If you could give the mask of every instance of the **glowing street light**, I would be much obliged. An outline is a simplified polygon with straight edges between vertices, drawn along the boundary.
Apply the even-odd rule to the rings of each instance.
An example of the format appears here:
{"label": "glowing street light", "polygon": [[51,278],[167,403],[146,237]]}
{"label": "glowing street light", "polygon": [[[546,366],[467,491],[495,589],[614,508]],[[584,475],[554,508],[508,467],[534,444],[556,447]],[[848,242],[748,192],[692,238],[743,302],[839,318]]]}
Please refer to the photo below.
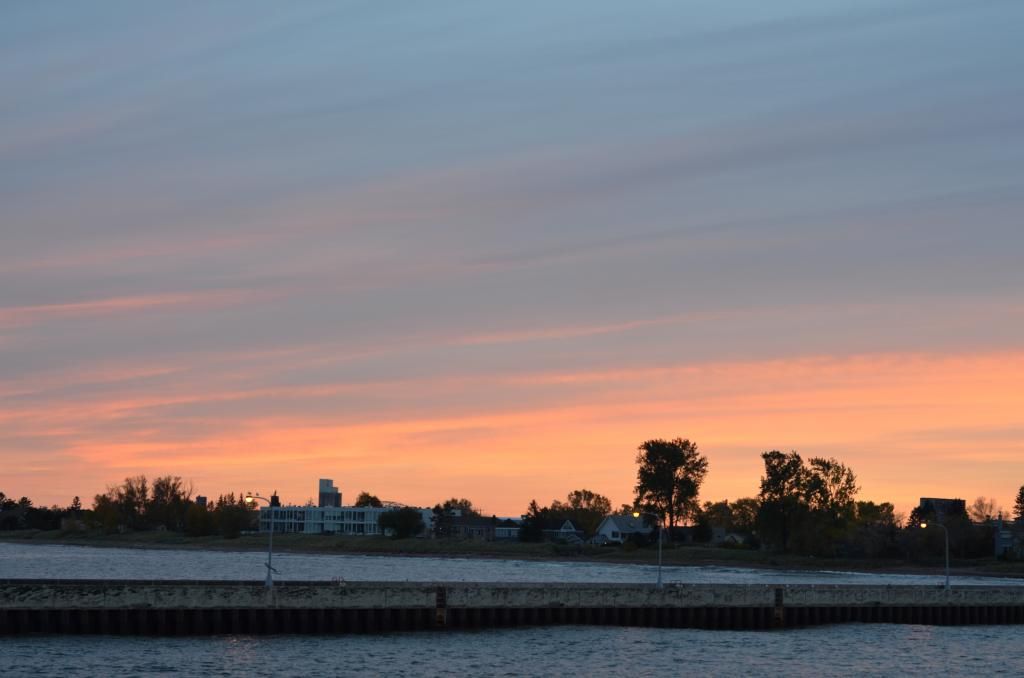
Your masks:
{"label": "glowing street light", "polygon": [[656,519],[658,527],[658,560],[657,583],[657,588],[662,590],[662,530],[661,517],[656,514],[648,512],[634,511],[632,514],[634,518],[639,518],[643,515],[650,516]]}
{"label": "glowing street light", "polygon": [[247,493],[244,500],[247,505],[252,505],[257,500],[265,502],[269,508],[270,518],[270,523],[268,547],[268,555],[266,565],[267,571],[265,585],[269,590],[273,587],[273,578],[272,574],[277,571],[272,566],[272,552],[274,525],[275,508],[272,502],[268,499],[258,495],[254,495],[251,493]]}
{"label": "glowing street light", "polygon": [[[945,542],[945,589],[948,593],[950,589],[949,558],[949,535],[948,530],[944,524],[940,523],[935,523],[944,530]],[[920,522],[920,529],[926,529],[928,526],[928,522]]]}

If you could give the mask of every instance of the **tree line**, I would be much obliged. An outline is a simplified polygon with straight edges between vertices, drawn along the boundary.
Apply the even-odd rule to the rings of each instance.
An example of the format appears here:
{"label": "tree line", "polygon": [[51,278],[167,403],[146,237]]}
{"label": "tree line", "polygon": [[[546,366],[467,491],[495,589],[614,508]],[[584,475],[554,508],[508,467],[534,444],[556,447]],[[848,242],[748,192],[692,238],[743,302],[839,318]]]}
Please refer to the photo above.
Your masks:
{"label": "tree line", "polygon": [[[680,526],[687,526],[689,538],[697,542],[711,541],[715,533],[732,535],[736,546],[827,557],[912,557],[941,553],[944,537],[936,531],[920,530],[920,524],[936,518],[915,507],[906,521],[889,502],[859,501],[859,488],[854,470],[834,458],[812,457],[805,459],[797,452],[767,451],[761,454],[764,468],[757,497],[700,503],[700,492],[710,464],[695,442],[678,438],[670,440],[654,439],[643,442],[636,450],[637,473],[632,504],[619,506],[617,513],[639,512],[656,516],[671,538],[680,536]],[[49,530],[94,527],[109,531],[166,529],[195,536],[214,535],[233,537],[255,526],[255,506],[245,504],[243,494],[227,493],[204,505],[195,502],[191,484],[169,474],[152,480],[137,474],[95,496],[90,509],[84,509],[77,495],[67,507],[37,507],[26,497],[15,500],[0,492],[0,530],[29,529]],[[522,517],[519,532],[522,541],[541,541],[547,526],[569,520],[588,538],[596,532],[602,520],[614,511],[608,497],[583,488],[545,506],[532,499]],[[963,558],[991,554],[993,520],[1002,513],[995,500],[980,497],[962,511],[948,511],[941,518],[949,531],[951,551]],[[451,536],[457,520],[484,519],[483,511],[466,498],[452,498],[433,506],[433,519],[426,525],[419,510],[397,507],[381,515],[381,527],[398,537],[416,536],[430,530],[435,537]],[[354,506],[381,507],[385,503],[367,491],[359,493]],[[1013,517],[1024,521],[1024,485],[1015,496]]]}
{"label": "tree line", "polygon": [[77,495],[68,506],[35,507],[26,496],[15,502],[0,491],[0,530],[30,529],[75,531],[90,528],[101,529],[106,532],[160,530],[185,533],[191,536],[220,535],[229,538],[236,537],[243,531],[255,528],[255,507],[246,504],[241,493],[222,494],[214,501],[203,504],[195,502],[191,485],[179,476],[160,476],[151,481],[144,475],[129,476],[121,483],[109,486],[105,492],[95,495],[90,509],[85,509]]}
{"label": "tree line", "polygon": [[[750,548],[825,557],[874,558],[916,558],[940,554],[944,546],[940,532],[919,529],[921,524],[936,518],[915,509],[908,519],[896,512],[893,503],[858,500],[859,487],[854,470],[835,458],[816,457],[805,459],[798,453],[772,450],[761,453],[764,470],[756,497],[700,503],[700,491],[710,464],[692,440],[678,438],[670,440],[654,439],[643,442],[636,451],[637,472],[633,503],[619,507],[619,513],[654,514],[671,538],[710,542],[715,532],[736,538],[725,543]],[[994,500],[979,497],[969,508],[942,516],[949,531],[952,552],[964,558],[991,555],[994,519],[1002,513]],[[606,497],[585,491],[589,500],[571,508],[558,501],[546,508],[531,500],[523,519],[522,540],[540,539],[538,526],[552,518],[570,519],[590,537],[611,506]],[[1024,485],[1015,497],[1013,516],[1024,521]],[[579,510],[595,506],[594,513]],[[653,542],[653,535],[638,539]]]}

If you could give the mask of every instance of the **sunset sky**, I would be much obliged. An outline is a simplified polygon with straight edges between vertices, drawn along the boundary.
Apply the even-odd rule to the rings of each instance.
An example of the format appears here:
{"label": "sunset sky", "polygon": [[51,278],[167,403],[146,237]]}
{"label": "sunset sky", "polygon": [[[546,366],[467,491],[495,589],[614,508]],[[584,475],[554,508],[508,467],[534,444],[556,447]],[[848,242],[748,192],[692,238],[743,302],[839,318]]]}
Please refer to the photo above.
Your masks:
{"label": "sunset sky", "polygon": [[7,2],[0,9],[0,492],[62,506],[137,473],[182,475],[203,495],[249,489],[299,503],[315,495],[317,478],[333,478],[349,502],[362,490],[416,506],[464,495],[492,514],[519,515],[532,498],[546,504],[579,487],[631,502],[637,445],[647,438],[689,437],[711,461],[702,499],[755,496],[765,449],[839,458],[857,472],[863,497],[910,509],[920,496],[992,497],[1009,509],[1024,473],[1024,2],[953,0],[665,2],[141,2],[91,3]]}

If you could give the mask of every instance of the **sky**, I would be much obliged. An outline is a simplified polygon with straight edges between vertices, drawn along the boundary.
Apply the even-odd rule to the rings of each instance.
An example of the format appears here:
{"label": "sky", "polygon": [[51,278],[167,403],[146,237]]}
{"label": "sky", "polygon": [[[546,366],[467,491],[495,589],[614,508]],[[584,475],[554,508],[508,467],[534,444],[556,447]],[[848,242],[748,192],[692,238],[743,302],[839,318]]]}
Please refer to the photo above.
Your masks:
{"label": "sky", "polygon": [[1024,98],[1023,4],[1016,0],[822,0],[651,2],[398,2],[38,3],[25,0],[0,5],[0,491],[47,504],[86,500],[129,475],[182,475],[201,494],[276,491],[289,503],[315,496],[317,478],[333,478],[349,502],[362,490],[414,506],[465,496],[489,513],[516,515],[583,487],[630,503],[637,445],[650,438],[690,438],[710,460],[702,500],[756,496],[766,449],[837,458],[856,471],[863,499],[894,502],[905,513],[923,496],[992,497],[1007,509],[1024,480]]}

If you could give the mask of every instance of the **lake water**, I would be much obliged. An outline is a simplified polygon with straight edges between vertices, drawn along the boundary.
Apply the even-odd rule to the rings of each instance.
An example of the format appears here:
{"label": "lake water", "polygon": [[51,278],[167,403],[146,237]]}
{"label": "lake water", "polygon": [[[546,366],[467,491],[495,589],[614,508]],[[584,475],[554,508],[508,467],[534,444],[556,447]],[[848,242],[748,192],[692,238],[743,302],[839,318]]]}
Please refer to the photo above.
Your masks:
{"label": "lake water", "polygon": [[[529,561],[462,558],[299,554],[275,554],[273,562],[281,580],[420,581],[480,581],[523,582],[632,583],[655,581],[656,566],[563,561]],[[134,549],[0,543],[0,578],[95,579],[195,579],[262,580],[265,574],[266,553],[181,550]],[[906,575],[872,574],[832,571],[792,571],[721,567],[671,566],[663,569],[663,581],[683,583],[751,583],[892,584],[937,585],[943,582],[942,575]],[[1001,579],[977,577],[954,577],[953,585],[1024,585],[1024,579]]]}
{"label": "lake water", "polygon": [[0,639],[0,676],[138,676],[175,674],[211,676],[611,676],[687,675],[702,676],[939,676],[1024,675],[1024,654],[1021,650],[1022,631],[1019,627],[939,627],[856,624],[770,632],[742,632],[677,629],[585,627],[524,628],[452,633],[421,632],[373,636],[310,636],[174,638],[47,636]]}
{"label": "lake water", "polygon": [[[213,676],[559,676],[688,675],[711,676],[927,676],[1024,675],[1023,628],[1010,626],[937,627],[902,625],[851,624],[776,631],[747,632],[577,626],[501,629],[480,631],[397,633],[378,636],[231,636],[207,638],[162,638],[99,636],[45,636],[0,638],[0,676],[140,676],[173,674]],[[651,566],[445,558],[284,554],[274,556],[282,579],[315,580],[339,577],[351,580],[637,582],[652,581],[656,570]],[[255,579],[262,578],[265,553],[219,552],[100,548],[0,543],[0,578]],[[716,567],[665,567],[666,582],[940,584],[940,576],[859,574],[844,572],[788,572]],[[954,578],[954,585],[1024,584],[1014,579]]]}

